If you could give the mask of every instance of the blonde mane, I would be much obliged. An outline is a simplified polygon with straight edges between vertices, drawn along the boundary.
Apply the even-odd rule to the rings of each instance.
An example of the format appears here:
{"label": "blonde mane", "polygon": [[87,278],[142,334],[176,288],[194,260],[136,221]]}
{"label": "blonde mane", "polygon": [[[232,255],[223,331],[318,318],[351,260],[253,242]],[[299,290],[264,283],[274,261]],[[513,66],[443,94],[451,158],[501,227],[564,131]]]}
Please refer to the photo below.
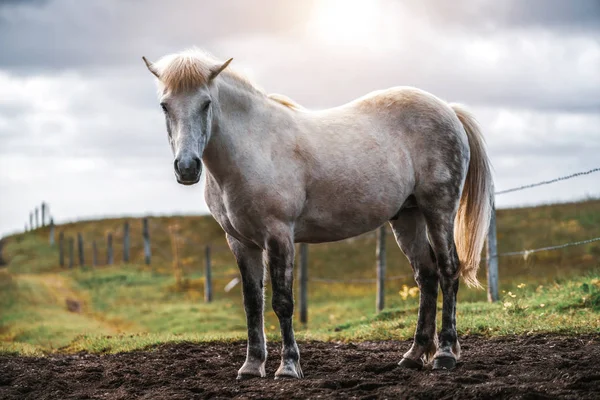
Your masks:
{"label": "blonde mane", "polygon": [[[152,65],[158,75],[161,84],[160,91],[167,91],[176,93],[193,90],[208,83],[210,81],[213,68],[217,67],[223,63],[203,50],[194,48],[181,52],[165,56]],[[306,109],[285,95],[273,93],[268,95],[260,88],[246,77],[230,67],[228,67],[218,75],[230,79],[244,88],[264,95],[269,99],[274,101],[292,110],[303,110]]]}
{"label": "blonde mane", "polygon": [[274,93],[266,95],[268,98],[277,102],[284,106],[294,110],[304,110],[305,108],[288,97],[284,95],[275,93]]}
{"label": "blonde mane", "polygon": [[[165,90],[176,93],[195,89],[206,84],[210,81],[213,70],[224,63],[202,50],[195,48],[165,56],[152,65],[160,77],[159,79]],[[244,87],[248,89],[262,91],[247,78],[230,67],[227,67],[219,76],[231,78]]]}

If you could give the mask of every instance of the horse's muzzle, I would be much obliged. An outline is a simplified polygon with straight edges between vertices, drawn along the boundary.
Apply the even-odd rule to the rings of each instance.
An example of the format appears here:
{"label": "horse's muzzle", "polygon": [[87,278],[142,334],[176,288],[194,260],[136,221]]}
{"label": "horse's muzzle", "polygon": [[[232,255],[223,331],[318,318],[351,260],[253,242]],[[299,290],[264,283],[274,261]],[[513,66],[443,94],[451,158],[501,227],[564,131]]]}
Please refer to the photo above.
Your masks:
{"label": "horse's muzzle", "polygon": [[175,159],[174,163],[174,167],[175,173],[178,183],[185,185],[192,185],[199,182],[202,169],[201,161],[199,157],[195,156],[183,156]]}

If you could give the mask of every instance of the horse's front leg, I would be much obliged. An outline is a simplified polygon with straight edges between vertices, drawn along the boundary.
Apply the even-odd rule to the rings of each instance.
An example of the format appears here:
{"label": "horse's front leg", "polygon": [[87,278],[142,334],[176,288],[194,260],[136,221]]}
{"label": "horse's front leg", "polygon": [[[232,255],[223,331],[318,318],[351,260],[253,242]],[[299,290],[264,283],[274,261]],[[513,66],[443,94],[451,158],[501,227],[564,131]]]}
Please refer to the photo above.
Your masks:
{"label": "horse's front leg", "polygon": [[238,372],[237,379],[245,379],[255,377],[266,377],[265,364],[267,356],[266,342],[264,330],[264,273],[265,271],[262,259],[262,250],[258,247],[250,247],[227,235],[227,241],[237,261],[242,278],[244,303],[245,310],[247,321],[248,335],[247,354],[245,362]]}
{"label": "horse's front leg", "polygon": [[303,378],[303,374],[300,366],[300,359],[299,350],[294,335],[292,323],[294,303],[293,302],[293,274],[294,252],[294,243],[290,236],[270,237],[267,242],[267,257],[271,279],[273,292],[272,303],[273,309],[279,319],[283,345],[281,363],[275,375],[276,379],[284,377],[293,378]]}

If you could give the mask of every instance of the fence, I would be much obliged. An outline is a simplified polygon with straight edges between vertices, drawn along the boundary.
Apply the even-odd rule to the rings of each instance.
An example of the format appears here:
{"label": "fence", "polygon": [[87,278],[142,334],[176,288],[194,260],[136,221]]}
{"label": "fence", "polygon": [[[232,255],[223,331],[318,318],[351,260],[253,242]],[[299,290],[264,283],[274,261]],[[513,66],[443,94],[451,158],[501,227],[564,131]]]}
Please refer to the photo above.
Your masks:
{"label": "fence", "polygon": [[[186,280],[188,259],[193,258],[195,263],[204,263],[204,298],[205,302],[211,302],[214,296],[213,279],[232,279],[225,287],[225,291],[229,291],[240,282],[238,271],[217,275],[213,274],[213,255],[226,252],[230,255],[226,246],[206,243],[200,247],[198,241],[181,236],[179,224],[171,224],[168,228],[169,243],[151,245],[152,232],[148,218],[142,218],[141,227],[131,226],[125,219],[120,230],[116,229],[106,232],[103,238],[95,238],[87,246],[81,233],[77,232],[77,260],[75,260],[75,239],[71,237],[67,238],[62,230],[58,236],[58,261],[60,266],[66,268],[74,268],[76,263],[83,268],[114,264],[116,259],[126,263],[137,263],[142,261],[147,265],[153,265],[152,250],[165,260],[171,259],[171,268],[178,286],[183,287],[188,284]],[[385,282],[412,278],[412,273],[387,276],[386,251],[386,229],[383,225],[376,231],[361,236],[365,238],[376,237],[375,256],[376,278],[335,279],[320,277],[310,277],[308,272],[309,258],[309,247],[305,244],[300,244],[298,254],[298,307],[301,322],[306,323],[308,319],[308,282],[327,284],[375,284],[376,288],[375,306],[378,312],[385,308]],[[492,302],[499,300],[498,283],[499,279],[498,262],[499,257],[522,256],[526,257],[534,253],[556,250],[600,241],[600,237],[531,249],[497,253],[496,213],[494,208],[488,233],[486,262],[488,300]],[[590,170],[545,181],[496,192],[497,195],[524,190],[598,172],[600,168],[595,168]],[[50,218],[49,241],[51,245],[55,245],[54,236],[55,227],[52,219],[49,215],[47,204],[42,203],[42,220],[41,226],[45,226],[46,217]],[[30,213],[30,230],[40,228],[37,211]],[[100,257],[99,248],[105,247],[105,258]],[[86,248],[91,251],[91,265],[86,255]],[[132,240],[136,245],[137,252],[132,255]],[[193,255],[185,254],[185,249],[192,249]],[[121,250],[120,257],[115,258],[117,248]],[[137,232],[134,238],[131,233],[132,227]],[[119,239],[119,244],[115,247],[115,238]],[[165,250],[170,247],[170,257]]]}

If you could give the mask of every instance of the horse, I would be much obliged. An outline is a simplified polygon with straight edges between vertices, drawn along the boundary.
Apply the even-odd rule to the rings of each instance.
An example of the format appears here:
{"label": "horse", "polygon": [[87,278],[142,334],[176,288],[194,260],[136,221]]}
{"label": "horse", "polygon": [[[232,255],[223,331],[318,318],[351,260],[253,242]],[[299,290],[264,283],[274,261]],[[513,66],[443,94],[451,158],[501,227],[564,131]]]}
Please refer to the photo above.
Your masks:
{"label": "horse", "polygon": [[[409,87],[395,87],[371,93],[341,106],[319,110],[308,110],[283,95],[270,95],[243,75],[228,67],[232,59],[222,62],[197,48],[165,56],[153,63],[142,57],[149,71],[156,77],[159,102],[165,117],[168,138],[174,157],[174,172],[178,183],[191,186],[199,181],[202,171],[206,170],[205,199],[211,214],[222,228],[240,271],[248,334],[246,358],[237,375],[238,379],[266,376],[265,365],[267,354],[263,315],[265,274],[268,267],[272,286],[272,307],[279,321],[282,340],[281,362],[274,378],[303,378],[298,347],[293,330],[293,271],[295,243],[318,243],[342,240],[371,231],[389,222],[398,245],[410,262],[420,293],[418,319],[412,345],[399,362],[400,367],[418,369],[429,363],[436,369],[453,369],[460,355],[456,326],[456,303],[460,277],[470,286],[479,286],[477,272],[492,210],[493,187],[491,168],[480,127],[472,115],[461,105],[448,103],[420,89]],[[443,297],[441,332],[436,337],[436,320],[438,287]]]}

